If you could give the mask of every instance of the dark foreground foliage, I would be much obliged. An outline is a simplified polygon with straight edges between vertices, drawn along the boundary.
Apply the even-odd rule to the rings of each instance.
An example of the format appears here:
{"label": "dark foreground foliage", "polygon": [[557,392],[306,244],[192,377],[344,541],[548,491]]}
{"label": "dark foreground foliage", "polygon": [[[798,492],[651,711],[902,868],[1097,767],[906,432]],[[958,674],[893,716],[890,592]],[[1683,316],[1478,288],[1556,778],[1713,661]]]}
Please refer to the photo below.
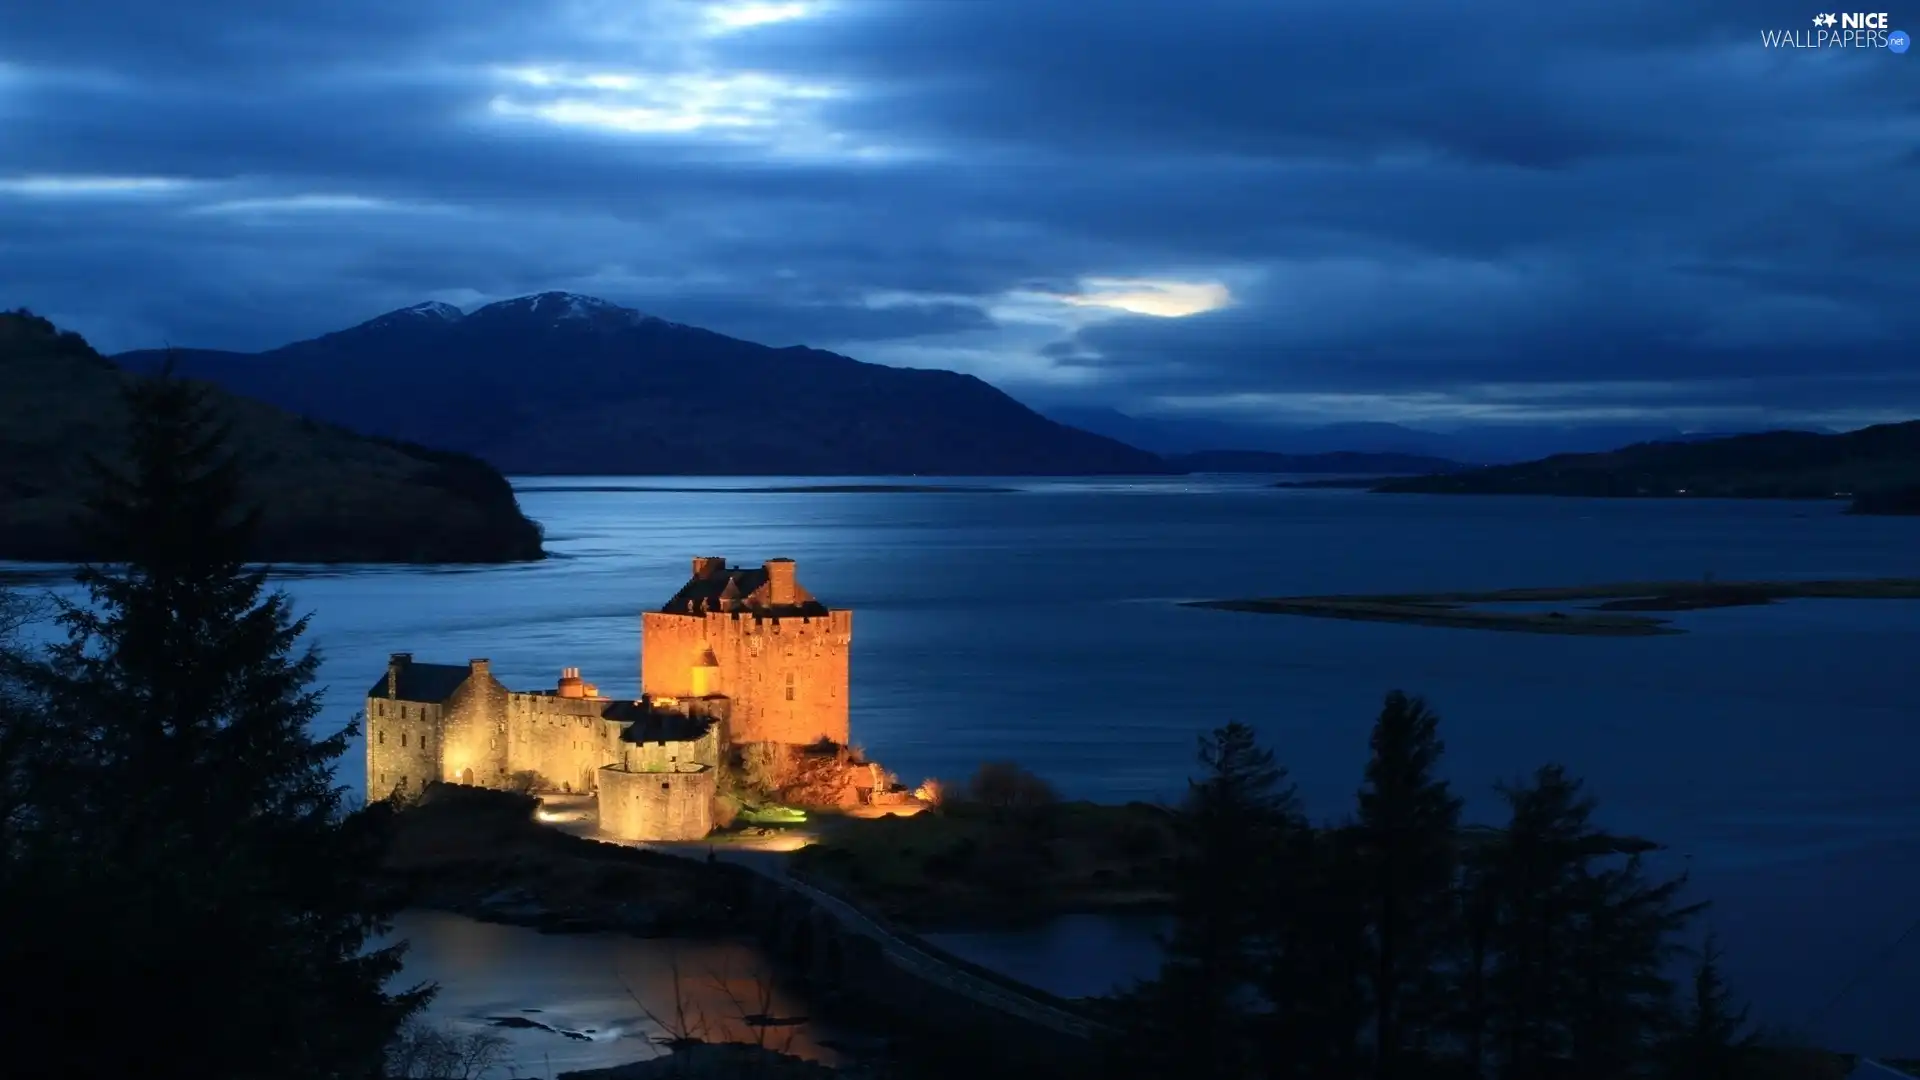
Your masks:
{"label": "dark foreground foliage", "polygon": [[1179,815],[1188,840],[1176,884],[1176,921],[1162,974],[1120,999],[1105,1075],[1226,1080],[1287,1077],[1314,1080],[1760,1080],[1804,1074],[1755,1042],[1721,975],[1717,947],[1692,954],[1693,979],[1683,988],[1672,979],[1688,924],[1704,905],[1681,901],[1684,880],[1656,880],[1641,865],[1648,843],[1608,834],[1593,823],[1594,801],[1562,767],[1549,765],[1502,790],[1509,818],[1499,830],[1461,825],[1460,802],[1437,772],[1443,749],[1434,715],[1421,700],[1395,692],[1384,701],[1352,820],[1312,826],[1301,813],[1285,772],[1245,725],[1231,724],[1200,740],[1201,771]]}
{"label": "dark foreground foliage", "polygon": [[383,891],[378,872],[392,818],[389,807],[349,810],[333,774],[354,730],[314,738],[316,653],[299,642],[307,624],[246,560],[257,520],[241,503],[241,478],[217,415],[194,386],[164,377],[129,383],[130,436],[124,465],[99,468],[88,524],[97,541],[125,561],[80,571],[88,602],[60,606],[64,638],[40,657],[12,648],[0,718],[0,926],[0,961],[23,989],[0,1015],[0,1040],[26,1058],[48,1053],[48,1073],[69,1077],[367,1077],[379,1075],[396,1030],[431,994],[425,986],[389,993],[401,949],[378,944],[397,899]]}

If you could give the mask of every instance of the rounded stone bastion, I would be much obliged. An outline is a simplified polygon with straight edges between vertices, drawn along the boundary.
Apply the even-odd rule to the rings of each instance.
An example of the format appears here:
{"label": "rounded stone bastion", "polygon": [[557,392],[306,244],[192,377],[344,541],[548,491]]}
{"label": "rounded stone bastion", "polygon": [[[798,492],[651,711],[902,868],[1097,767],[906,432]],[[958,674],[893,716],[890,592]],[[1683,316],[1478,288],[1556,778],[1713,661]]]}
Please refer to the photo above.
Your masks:
{"label": "rounded stone bastion", "polygon": [[680,763],[671,771],[629,770],[617,764],[598,769],[596,797],[600,830],[613,838],[630,841],[678,841],[703,839],[714,829],[714,803],[717,792],[717,770],[698,763]]}

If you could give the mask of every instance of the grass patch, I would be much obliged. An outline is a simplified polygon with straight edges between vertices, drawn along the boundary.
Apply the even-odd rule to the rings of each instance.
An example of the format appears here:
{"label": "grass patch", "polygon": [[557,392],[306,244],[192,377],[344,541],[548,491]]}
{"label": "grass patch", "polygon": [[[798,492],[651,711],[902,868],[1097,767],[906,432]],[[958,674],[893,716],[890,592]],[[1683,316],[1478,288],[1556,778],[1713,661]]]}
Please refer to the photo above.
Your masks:
{"label": "grass patch", "polygon": [[1015,812],[957,802],[908,817],[819,818],[820,841],[794,854],[796,870],[821,879],[901,924],[918,928],[1020,923],[1064,912],[1153,907],[1165,902],[1176,850],[1172,819],[1165,809],[1140,803],[1117,806],[1075,802]]}

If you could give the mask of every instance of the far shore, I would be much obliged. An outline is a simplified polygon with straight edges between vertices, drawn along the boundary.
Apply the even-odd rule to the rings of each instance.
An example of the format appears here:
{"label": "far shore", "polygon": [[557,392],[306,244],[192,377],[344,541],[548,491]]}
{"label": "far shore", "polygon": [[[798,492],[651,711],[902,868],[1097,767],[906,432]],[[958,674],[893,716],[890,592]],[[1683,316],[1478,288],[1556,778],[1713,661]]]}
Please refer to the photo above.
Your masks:
{"label": "far shore", "polygon": [[722,494],[728,493],[761,494],[916,493],[995,494],[1018,492],[1016,488],[984,486],[903,484],[837,484],[758,486],[663,486],[628,484],[624,485],[534,485],[515,487],[515,493],[548,493],[581,492],[599,493],[638,492]]}
{"label": "far shore", "polygon": [[[1685,633],[1664,619],[1629,612],[1665,612],[1768,604],[1778,600],[1818,598],[1920,600],[1920,579],[1886,578],[1878,579],[1771,582],[1643,582],[1579,586],[1404,594],[1306,596],[1192,601],[1181,606],[1222,610],[1503,631],[1598,636],[1646,636]],[[1599,601],[1575,611],[1512,612],[1478,609],[1475,605],[1510,603],[1543,603]]]}

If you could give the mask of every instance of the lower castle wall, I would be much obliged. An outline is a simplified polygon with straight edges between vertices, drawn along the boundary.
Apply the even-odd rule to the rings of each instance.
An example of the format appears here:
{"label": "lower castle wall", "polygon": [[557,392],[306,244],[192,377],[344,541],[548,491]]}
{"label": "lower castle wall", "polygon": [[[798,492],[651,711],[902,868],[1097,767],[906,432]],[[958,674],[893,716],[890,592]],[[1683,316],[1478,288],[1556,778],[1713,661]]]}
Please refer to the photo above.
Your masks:
{"label": "lower castle wall", "polygon": [[508,735],[507,773],[533,772],[537,789],[583,793],[594,790],[596,771],[621,760],[620,724],[602,719],[605,701],[585,698],[565,698],[550,694],[512,693],[506,704],[506,728]]}
{"label": "lower castle wall", "polygon": [[705,837],[714,829],[713,805],[717,792],[717,770],[705,767],[689,772],[645,772],[610,767],[599,770],[597,781],[597,800],[599,828],[613,838],[632,841],[666,841],[697,840]]}

